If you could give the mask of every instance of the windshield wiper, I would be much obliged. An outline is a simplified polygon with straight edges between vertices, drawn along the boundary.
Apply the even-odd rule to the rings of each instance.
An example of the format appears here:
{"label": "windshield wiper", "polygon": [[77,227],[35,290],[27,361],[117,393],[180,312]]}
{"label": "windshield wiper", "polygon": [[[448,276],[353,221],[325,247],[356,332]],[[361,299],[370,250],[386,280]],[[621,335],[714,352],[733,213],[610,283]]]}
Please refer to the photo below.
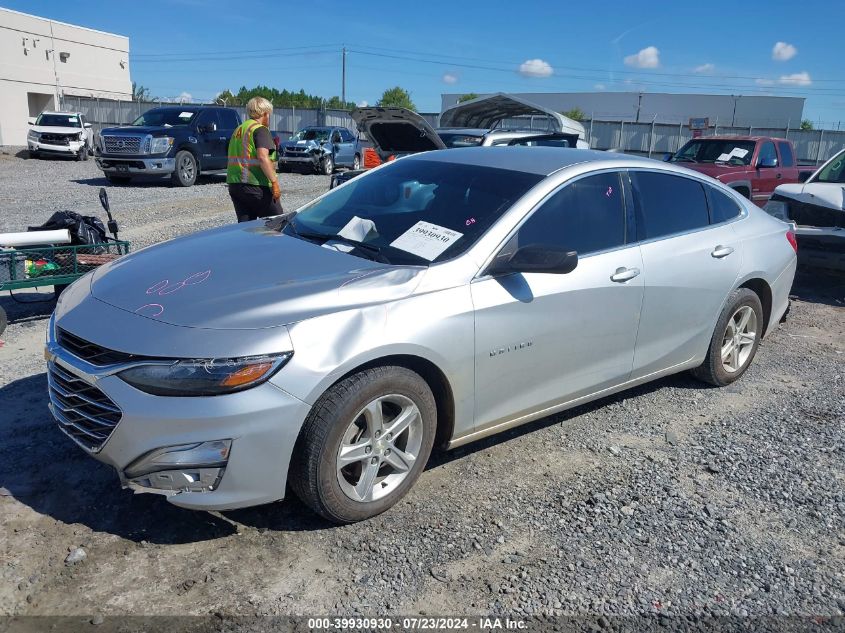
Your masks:
{"label": "windshield wiper", "polygon": [[331,241],[339,242],[353,246],[372,255],[371,259],[384,263],[390,264],[389,259],[381,252],[381,248],[374,245],[368,244],[339,235],[335,234],[327,234],[316,232],[302,231],[296,228],[294,222],[288,222],[287,225],[295,235],[307,240],[320,241],[321,244]]}

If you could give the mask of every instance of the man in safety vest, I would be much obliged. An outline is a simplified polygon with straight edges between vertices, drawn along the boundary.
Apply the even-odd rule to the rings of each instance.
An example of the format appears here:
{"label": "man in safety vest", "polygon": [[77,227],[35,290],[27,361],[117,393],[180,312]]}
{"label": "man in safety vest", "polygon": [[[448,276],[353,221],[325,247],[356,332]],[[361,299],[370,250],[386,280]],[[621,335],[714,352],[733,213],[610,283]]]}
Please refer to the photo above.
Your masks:
{"label": "man in safety vest", "polygon": [[238,222],[243,222],[259,218],[281,214],[283,210],[279,201],[281,194],[276,172],[276,158],[275,145],[269,130],[270,117],[272,112],[272,104],[264,97],[254,97],[247,102],[246,109],[249,118],[233,133],[228,148],[227,182],[230,196],[233,202]]}

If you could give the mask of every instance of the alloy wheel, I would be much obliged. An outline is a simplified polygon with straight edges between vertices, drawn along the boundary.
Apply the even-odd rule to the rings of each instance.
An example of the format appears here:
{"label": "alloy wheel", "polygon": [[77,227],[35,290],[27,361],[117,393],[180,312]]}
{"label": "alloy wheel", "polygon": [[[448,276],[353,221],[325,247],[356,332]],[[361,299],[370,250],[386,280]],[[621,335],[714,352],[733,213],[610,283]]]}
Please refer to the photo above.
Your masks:
{"label": "alloy wheel", "polygon": [[748,360],[753,350],[757,335],[758,326],[756,314],[752,307],[745,305],[736,310],[727,323],[721,346],[721,359],[723,367],[727,373],[734,373],[742,369]]}
{"label": "alloy wheel", "polygon": [[195,168],[193,159],[188,154],[182,157],[180,163],[179,168],[184,181],[189,182],[193,180],[195,172]]}
{"label": "alloy wheel", "polygon": [[395,490],[411,471],[419,454],[423,439],[423,425],[419,407],[410,399],[400,394],[391,394],[377,398],[366,405],[352,420],[344,433],[336,459],[337,475],[341,490],[350,499],[357,502],[368,502],[380,499]]}

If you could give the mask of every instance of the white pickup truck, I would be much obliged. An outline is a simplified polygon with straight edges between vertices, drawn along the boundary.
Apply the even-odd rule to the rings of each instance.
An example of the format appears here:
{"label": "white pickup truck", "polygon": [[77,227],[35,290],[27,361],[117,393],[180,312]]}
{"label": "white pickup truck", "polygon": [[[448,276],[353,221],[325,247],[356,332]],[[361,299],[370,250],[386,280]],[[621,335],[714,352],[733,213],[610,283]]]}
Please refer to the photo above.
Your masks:
{"label": "white pickup truck", "polygon": [[30,129],[27,138],[28,149],[30,158],[35,158],[43,154],[72,156],[81,161],[87,160],[93,148],[93,134],[92,125],[85,120],[84,115],[76,112],[42,112],[38,117],[29,120]]}

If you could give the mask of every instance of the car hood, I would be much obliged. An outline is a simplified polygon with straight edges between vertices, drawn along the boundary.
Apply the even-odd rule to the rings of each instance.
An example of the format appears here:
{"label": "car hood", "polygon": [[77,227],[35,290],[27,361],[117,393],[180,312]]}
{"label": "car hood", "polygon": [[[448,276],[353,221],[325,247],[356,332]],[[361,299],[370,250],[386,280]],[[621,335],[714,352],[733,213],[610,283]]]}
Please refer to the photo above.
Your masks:
{"label": "car hood", "polygon": [[185,129],[188,127],[183,125],[177,126],[130,126],[124,126],[102,129],[100,133],[104,135],[116,134],[119,135],[123,134],[128,135],[146,135],[144,134],[161,135],[171,133],[176,129]]}
{"label": "car hood", "polygon": [[263,222],[250,222],[205,231],[141,250],[101,267],[91,278],[91,295],[99,301],[146,318],[177,326],[213,329],[251,329],[281,326],[324,314],[403,298],[411,293],[420,281],[425,268],[392,266],[363,259],[280,233]]}
{"label": "car hood", "polygon": [[721,165],[713,163],[695,163],[679,161],[671,163],[685,168],[707,175],[716,179],[722,179],[727,176],[738,174],[743,174],[752,168],[748,166],[739,166]]}
{"label": "car hood", "polygon": [[319,142],[314,140],[299,140],[297,141],[291,140],[280,142],[280,147],[285,148],[291,147],[304,148],[308,149],[320,147]]}
{"label": "car hood", "polygon": [[78,134],[85,131],[81,128],[54,126],[31,126],[30,130],[43,134],[43,133],[64,134]]}
{"label": "car hood", "polygon": [[773,193],[805,203],[840,211],[845,210],[845,185],[838,183],[812,183],[779,185]]}
{"label": "car hood", "polygon": [[353,110],[351,115],[359,130],[364,132],[381,158],[385,160],[391,155],[401,155],[441,149],[446,149],[446,145],[426,120],[419,115],[407,109],[398,107],[364,107]]}

